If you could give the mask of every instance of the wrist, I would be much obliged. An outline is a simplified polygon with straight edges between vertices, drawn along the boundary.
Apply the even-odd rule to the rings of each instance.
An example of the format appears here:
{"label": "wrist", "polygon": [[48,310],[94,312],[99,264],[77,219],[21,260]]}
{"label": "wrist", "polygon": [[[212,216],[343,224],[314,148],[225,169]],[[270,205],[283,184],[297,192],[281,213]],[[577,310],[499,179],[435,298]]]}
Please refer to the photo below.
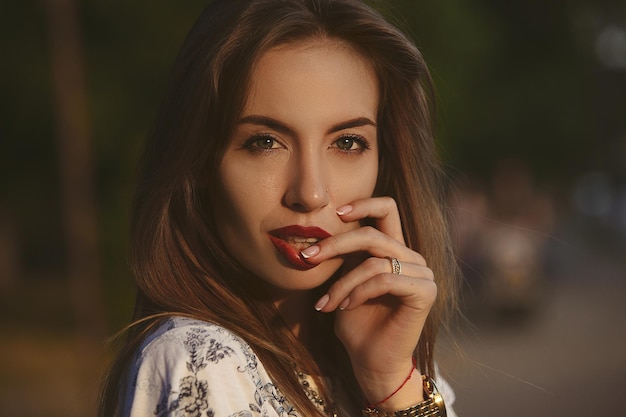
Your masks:
{"label": "wrist", "polygon": [[367,402],[367,408],[385,410],[395,410],[402,409],[423,400],[422,388],[423,384],[419,371],[417,371],[415,358],[413,358],[408,372],[405,371],[401,374],[383,374],[369,375],[359,380],[367,382],[360,385]]}
{"label": "wrist", "polygon": [[432,380],[426,376],[422,376],[421,379],[423,383],[422,386],[423,391],[420,397],[422,400],[415,402],[411,405],[406,407],[403,406],[392,409],[373,408],[369,407],[362,410],[363,417],[447,417],[446,408],[443,399],[439,393],[436,386]]}
{"label": "wrist", "polygon": [[390,411],[401,410],[409,407],[424,400],[422,377],[416,370],[413,375],[394,395],[389,397],[385,401],[377,403],[369,403],[366,408],[376,409],[382,411]]}

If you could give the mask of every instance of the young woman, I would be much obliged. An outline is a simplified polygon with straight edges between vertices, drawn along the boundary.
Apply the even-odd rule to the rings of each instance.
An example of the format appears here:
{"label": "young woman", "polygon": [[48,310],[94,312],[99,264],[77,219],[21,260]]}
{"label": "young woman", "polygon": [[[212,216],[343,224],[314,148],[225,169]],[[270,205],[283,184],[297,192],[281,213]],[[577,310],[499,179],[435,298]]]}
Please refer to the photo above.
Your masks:
{"label": "young woman", "polygon": [[102,396],[100,416],[322,416],[326,415],[443,416],[453,416],[449,386],[439,378],[433,362],[436,331],[455,304],[455,270],[442,209],[439,169],[431,130],[430,81],[427,68],[415,45],[376,12],[358,0],[214,0],[190,31],[174,67],[170,91],[148,142],[134,201],[131,262],[138,289],[135,319],[128,331],[128,338],[110,372]]}

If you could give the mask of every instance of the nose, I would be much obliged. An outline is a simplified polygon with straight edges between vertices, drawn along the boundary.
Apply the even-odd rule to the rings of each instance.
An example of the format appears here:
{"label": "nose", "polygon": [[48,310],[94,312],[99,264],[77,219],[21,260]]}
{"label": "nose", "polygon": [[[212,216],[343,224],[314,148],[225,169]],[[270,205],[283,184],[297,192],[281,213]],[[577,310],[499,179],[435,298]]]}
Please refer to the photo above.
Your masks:
{"label": "nose", "polygon": [[324,166],[322,158],[308,154],[298,158],[294,158],[291,163],[287,188],[284,197],[284,204],[288,207],[295,211],[302,212],[309,212],[317,210],[328,205],[330,200],[327,179],[329,172]]}

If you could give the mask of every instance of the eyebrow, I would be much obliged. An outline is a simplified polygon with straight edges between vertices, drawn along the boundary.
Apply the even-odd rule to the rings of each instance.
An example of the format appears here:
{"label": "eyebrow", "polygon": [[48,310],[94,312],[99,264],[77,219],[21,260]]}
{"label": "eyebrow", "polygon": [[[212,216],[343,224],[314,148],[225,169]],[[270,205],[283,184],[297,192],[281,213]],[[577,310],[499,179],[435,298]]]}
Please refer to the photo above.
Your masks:
{"label": "eyebrow", "polygon": [[[264,126],[282,133],[295,136],[296,132],[289,126],[277,120],[270,117],[257,115],[250,115],[240,119],[238,124],[250,124]],[[345,129],[356,128],[354,127],[371,126],[375,127],[377,126],[375,122],[366,117],[360,117],[352,119],[334,125],[329,129],[328,133],[335,133]]]}

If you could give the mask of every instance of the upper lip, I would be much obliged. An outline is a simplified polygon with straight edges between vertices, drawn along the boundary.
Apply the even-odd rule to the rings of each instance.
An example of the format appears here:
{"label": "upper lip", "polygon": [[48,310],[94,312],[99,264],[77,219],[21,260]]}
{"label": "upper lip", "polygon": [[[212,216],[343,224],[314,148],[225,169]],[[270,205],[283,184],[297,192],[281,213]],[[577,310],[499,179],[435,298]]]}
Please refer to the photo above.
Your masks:
{"label": "upper lip", "polygon": [[323,229],[319,227],[313,226],[290,225],[281,228],[275,229],[268,233],[278,238],[293,237],[324,239],[331,236],[331,234]]}

